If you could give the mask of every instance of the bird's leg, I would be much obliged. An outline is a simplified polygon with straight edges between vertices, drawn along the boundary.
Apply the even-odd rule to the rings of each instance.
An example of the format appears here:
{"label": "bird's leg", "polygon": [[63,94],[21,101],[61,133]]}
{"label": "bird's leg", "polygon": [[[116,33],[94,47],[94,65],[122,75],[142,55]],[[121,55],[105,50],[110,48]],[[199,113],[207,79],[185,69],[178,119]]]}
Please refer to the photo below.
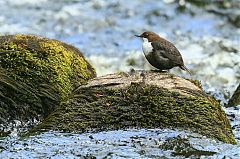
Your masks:
{"label": "bird's leg", "polygon": [[142,77],[142,82],[140,82],[144,85],[145,85],[145,81],[146,77],[145,72],[143,72],[139,75]]}
{"label": "bird's leg", "polygon": [[165,73],[169,71],[167,70],[150,70],[153,72]]}

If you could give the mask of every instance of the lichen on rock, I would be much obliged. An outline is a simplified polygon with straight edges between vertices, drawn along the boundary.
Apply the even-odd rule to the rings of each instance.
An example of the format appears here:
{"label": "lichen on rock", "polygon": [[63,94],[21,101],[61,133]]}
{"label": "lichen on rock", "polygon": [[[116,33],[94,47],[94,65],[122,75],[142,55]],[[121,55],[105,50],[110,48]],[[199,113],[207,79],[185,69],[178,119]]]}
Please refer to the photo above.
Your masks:
{"label": "lichen on rock", "polygon": [[168,73],[150,72],[141,72],[137,71],[130,73],[116,73],[96,78],[89,81],[87,85],[84,85],[75,90],[72,97],[68,101],[61,104],[55,112],[50,115],[39,125],[30,131],[30,133],[49,130],[57,130],[79,132],[114,129],[133,128],[175,128],[193,131],[227,143],[236,143],[228,120],[219,103],[214,98],[207,95],[197,86],[192,82]]}
{"label": "lichen on rock", "polygon": [[80,51],[76,48],[60,41],[32,35],[24,35],[19,34],[13,35],[0,36],[0,111],[0,125],[12,120],[17,120],[24,121],[45,116],[49,114],[62,101],[66,100],[75,88],[89,79],[95,77],[96,75],[94,68],[87,62]]}

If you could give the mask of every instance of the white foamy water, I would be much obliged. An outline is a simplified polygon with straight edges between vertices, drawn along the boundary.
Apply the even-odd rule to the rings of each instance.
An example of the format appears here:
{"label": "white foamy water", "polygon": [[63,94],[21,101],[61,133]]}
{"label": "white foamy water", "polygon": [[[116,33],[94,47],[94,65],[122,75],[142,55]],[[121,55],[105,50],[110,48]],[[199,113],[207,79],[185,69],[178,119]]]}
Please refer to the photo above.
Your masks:
{"label": "white foamy water", "polygon": [[52,132],[44,133],[27,139],[17,140],[14,138],[9,138],[3,141],[4,145],[0,154],[0,158],[4,159],[11,158],[42,158],[40,157],[49,158],[82,158],[86,157],[101,158],[136,158],[134,159],[143,158],[157,158],[161,157],[172,158],[186,158],[183,156],[173,156],[174,150],[163,150],[159,148],[168,140],[178,137],[187,141],[192,147],[200,151],[206,151],[215,152],[215,155],[207,156],[202,155],[201,158],[214,158],[214,159],[227,157],[232,158],[236,158],[240,157],[240,145],[225,144],[205,137],[200,135],[183,131],[166,129],[128,129],[124,130],[111,131],[95,133],[75,134]]}

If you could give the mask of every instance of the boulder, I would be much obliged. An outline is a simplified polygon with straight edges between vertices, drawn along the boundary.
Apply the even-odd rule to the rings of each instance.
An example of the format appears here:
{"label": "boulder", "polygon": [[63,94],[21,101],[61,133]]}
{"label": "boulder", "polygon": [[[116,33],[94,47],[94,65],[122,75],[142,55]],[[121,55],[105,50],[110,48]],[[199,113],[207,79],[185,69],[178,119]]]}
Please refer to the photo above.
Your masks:
{"label": "boulder", "polygon": [[63,103],[41,123],[27,133],[32,134],[36,132],[51,130],[58,130],[70,132],[78,132],[95,131],[119,129],[132,128],[169,128],[187,130],[211,137],[227,143],[236,144],[228,118],[217,100],[212,97],[205,94],[201,87],[200,81],[187,80],[172,74],[152,71],[148,72],[138,71],[133,71],[129,73],[122,72],[103,76],[92,79],[85,85],[83,85],[76,89],[69,100]]}
{"label": "boulder", "polygon": [[227,107],[231,107],[235,106],[240,105],[240,84],[239,84],[236,90],[230,99],[227,105]]}
{"label": "boulder", "polygon": [[55,40],[32,35],[19,35],[14,35],[0,36],[0,123],[1,127],[0,131],[4,131],[7,126],[9,126],[9,122],[17,120],[21,122],[31,121],[35,119],[40,119],[46,116],[54,110],[56,106],[58,106],[61,101],[67,100],[73,89],[87,81],[87,80],[96,76],[95,70],[85,59],[81,52],[76,48],[68,44]]}

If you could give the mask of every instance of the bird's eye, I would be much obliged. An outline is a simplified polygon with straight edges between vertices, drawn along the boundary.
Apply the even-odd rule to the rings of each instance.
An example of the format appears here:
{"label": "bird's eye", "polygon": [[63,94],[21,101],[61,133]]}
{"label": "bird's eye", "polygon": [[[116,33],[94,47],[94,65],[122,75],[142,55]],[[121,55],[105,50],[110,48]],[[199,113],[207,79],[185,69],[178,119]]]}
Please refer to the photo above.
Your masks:
{"label": "bird's eye", "polygon": [[146,36],[149,36],[149,34],[146,34]]}

